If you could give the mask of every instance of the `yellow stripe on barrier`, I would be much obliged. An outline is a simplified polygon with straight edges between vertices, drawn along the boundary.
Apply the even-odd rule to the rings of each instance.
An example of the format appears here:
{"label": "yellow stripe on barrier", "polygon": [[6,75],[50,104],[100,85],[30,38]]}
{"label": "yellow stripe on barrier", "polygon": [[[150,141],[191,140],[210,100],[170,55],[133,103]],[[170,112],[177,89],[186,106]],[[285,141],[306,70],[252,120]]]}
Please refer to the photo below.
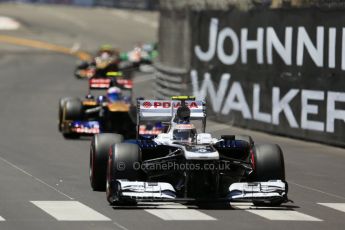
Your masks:
{"label": "yellow stripe on barrier", "polygon": [[66,54],[75,56],[84,61],[91,60],[91,55],[86,52],[80,51],[73,52],[70,48],[68,48],[61,46],[44,42],[35,40],[20,38],[4,35],[0,35],[0,42],[16,45],[30,47],[47,50]]}

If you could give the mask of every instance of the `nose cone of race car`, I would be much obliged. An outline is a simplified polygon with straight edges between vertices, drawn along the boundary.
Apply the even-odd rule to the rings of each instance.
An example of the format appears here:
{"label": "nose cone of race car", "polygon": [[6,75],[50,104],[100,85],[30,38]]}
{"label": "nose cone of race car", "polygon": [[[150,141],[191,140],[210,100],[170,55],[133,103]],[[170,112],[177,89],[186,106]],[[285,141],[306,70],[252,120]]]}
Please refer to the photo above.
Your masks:
{"label": "nose cone of race car", "polygon": [[129,110],[130,105],[126,103],[119,101],[118,102],[110,103],[108,105],[108,110],[112,112],[128,112]]}

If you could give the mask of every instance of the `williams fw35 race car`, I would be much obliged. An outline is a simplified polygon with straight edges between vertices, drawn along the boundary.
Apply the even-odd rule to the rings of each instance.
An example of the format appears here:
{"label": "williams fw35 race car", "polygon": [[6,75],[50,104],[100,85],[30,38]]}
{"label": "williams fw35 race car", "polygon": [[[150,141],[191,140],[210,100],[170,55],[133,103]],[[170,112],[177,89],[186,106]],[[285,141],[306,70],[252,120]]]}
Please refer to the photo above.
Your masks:
{"label": "williams fw35 race car", "polygon": [[[95,96],[89,93],[84,99],[67,97],[65,98],[61,98],[59,102],[59,130],[65,138],[77,138],[83,135],[93,135],[102,132],[113,132],[123,134],[126,138],[135,137],[135,107],[131,104],[132,86],[128,81],[130,80],[122,80],[123,85],[111,86],[107,90],[107,94],[105,95]],[[97,85],[91,85],[92,78],[90,80],[90,88],[97,88],[99,89],[106,88],[103,83],[97,82]],[[131,115],[134,111],[134,115]]]}
{"label": "williams fw35 race car", "polygon": [[123,135],[106,133],[95,135],[92,140],[90,151],[90,168],[89,173],[92,190],[105,191],[108,202],[112,205],[128,205],[143,201],[162,201],[206,203],[219,203],[227,204],[231,201],[246,202],[250,201],[257,205],[277,206],[288,201],[287,193],[288,187],[285,177],[284,159],[281,148],[277,145],[256,145],[250,136],[234,135],[223,135],[218,139],[205,132],[206,124],[205,102],[196,100],[192,97],[183,97],[179,96],[168,100],[137,100],[137,125],[149,121],[159,121],[166,125],[165,132],[150,136],[137,134],[137,139],[124,139]]}

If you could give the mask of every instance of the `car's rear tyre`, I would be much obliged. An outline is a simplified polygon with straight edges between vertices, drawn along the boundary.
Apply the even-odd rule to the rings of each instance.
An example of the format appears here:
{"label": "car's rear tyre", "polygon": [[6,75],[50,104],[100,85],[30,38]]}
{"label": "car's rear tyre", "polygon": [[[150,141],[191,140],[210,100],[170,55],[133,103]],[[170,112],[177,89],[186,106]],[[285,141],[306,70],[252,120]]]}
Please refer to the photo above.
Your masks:
{"label": "car's rear tyre", "polygon": [[78,98],[72,98],[70,99],[65,101],[65,103],[63,109],[63,115],[62,115],[64,120],[81,120],[83,116],[83,106],[81,100]]}
{"label": "car's rear tyre", "polygon": [[104,133],[100,134],[96,134],[92,139],[90,149],[89,173],[91,187],[95,191],[105,191],[106,183],[106,173],[107,163],[110,147],[114,144],[121,143],[123,140],[123,136],[118,134]]}
{"label": "car's rear tyre", "polygon": [[65,102],[68,100],[75,99],[77,98],[66,97],[64,98],[60,98],[59,100],[59,104],[58,115],[59,121],[58,128],[60,132],[61,130],[61,124],[63,120],[63,113]]}
{"label": "car's rear tyre", "polygon": [[[83,108],[81,100],[78,98],[65,98],[61,100],[60,101],[60,107],[62,104],[62,109],[61,114],[59,110],[59,114],[60,118],[59,125],[60,130],[61,132],[62,122],[65,120],[82,120],[83,114]],[[63,133],[64,138],[69,139],[75,139],[79,138],[80,135],[76,133]]]}
{"label": "car's rear tyre", "polygon": [[[253,180],[256,181],[280,180],[285,182],[285,170],[284,159],[283,154],[281,148],[277,145],[272,145],[266,144],[264,145],[255,145],[253,153],[254,159],[254,169]],[[281,199],[277,199],[269,201],[253,201],[254,205],[259,206],[277,206],[283,203],[287,199],[283,198]]]}
{"label": "car's rear tyre", "polygon": [[125,179],[131,181],[136,181],[140,180],[140,170],[137,168],[140,166],[141,158],[140,152],[137,144],[123,143],[112,145],[110,152],[108,160],[107,168],[106,191],[106,195],[108,202],[112,205],[132,205],[136,203],[135,200],[128,199],[124,200],[119,198],[118,193],[119,189],[119,185],[115,180],[121,179]]}

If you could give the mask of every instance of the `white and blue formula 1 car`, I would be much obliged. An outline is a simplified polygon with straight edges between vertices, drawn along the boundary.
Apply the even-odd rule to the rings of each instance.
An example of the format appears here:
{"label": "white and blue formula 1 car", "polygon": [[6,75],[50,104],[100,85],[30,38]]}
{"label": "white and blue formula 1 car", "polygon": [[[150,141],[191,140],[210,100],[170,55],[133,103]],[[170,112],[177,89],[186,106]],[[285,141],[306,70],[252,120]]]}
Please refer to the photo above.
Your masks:
{"label": "white and blue formula 1 car", "polygon": [[224,135],[217,139],[205,132],[206,121],[205,102],[188,96],[184,97],[179,96],[168,100],[137,100],[137,127],[143,122],[152,121],[159,121],[166,125],[165,131],[157,135],[137,135],[136,140],[124,140],[121,135],[104,133],[95,135],[91,143],[90,154],[90,179],[92,190],[105,191],[107,199],[111,205],[124,205],[144,201],[205,202],[209,202],[250,201],[257,205],[264,205],[277,206],[288,201],[287,195],[288,187],[285,178],[284,158],[281,148],[277,145],[256,145],[250,136],[236,135]]}

